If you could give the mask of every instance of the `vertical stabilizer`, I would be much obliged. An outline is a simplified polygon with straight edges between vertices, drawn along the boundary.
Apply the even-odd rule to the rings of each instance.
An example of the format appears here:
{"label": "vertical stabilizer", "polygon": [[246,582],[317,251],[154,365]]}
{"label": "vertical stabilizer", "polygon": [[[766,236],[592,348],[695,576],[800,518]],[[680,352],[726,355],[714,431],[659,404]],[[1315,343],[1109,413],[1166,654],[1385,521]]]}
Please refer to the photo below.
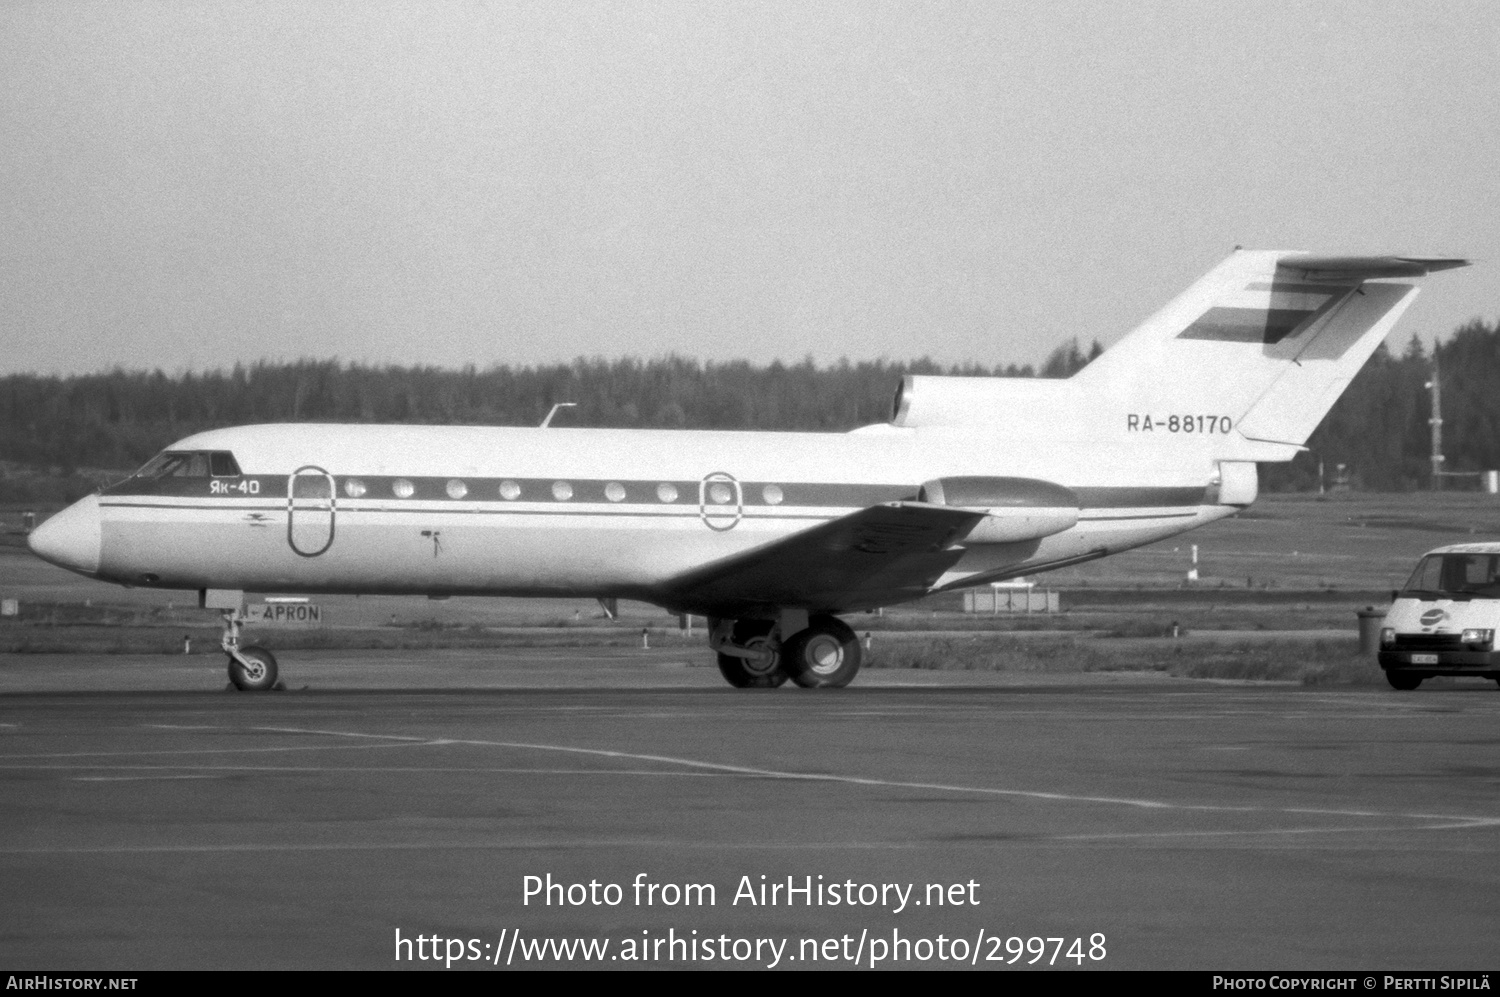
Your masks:
{"label": "vertical stabilizer", "polygon": [[1226,433],[1232,428],[1244,439],[1300,446],[1304,442],[1415,297],[1416,287],[1404,279],[1467,264],[1465,260],[1391,256],[1333,257],[1281,251],[1238,251],[1077,374],[1073,380],[1113,418],[1130,428],[1188,424]]}

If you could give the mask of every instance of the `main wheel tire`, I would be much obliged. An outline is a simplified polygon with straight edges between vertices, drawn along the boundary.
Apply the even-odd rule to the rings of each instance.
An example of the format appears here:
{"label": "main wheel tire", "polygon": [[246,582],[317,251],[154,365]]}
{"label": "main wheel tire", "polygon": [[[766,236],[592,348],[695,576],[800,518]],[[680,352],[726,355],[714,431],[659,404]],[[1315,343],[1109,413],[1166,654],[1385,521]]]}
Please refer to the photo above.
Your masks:
{"label": "main wheel tire", "polygon": [[1417,689],[1423,680],[1423,676],[1413,675],[1395,671],[1386,671],[1386,678],[1393,689],[1404,691],[1409,691]]}
{"label": "main wheel tire", "polygon": [[782,644],[782,665],[796,684],[804,688],[838,688],[848,685],[860,669],[862,654],[857,635],[847,624],[832,616],[818,616],[810,619],[808,628],[794,635]]}
{"label": "main wheel tire", "polygon": [[248,646],[240,649],[240,655],[247,660],[248,665],[233,657],[229,659],[228,667],[230,680],[240,691],[267,691],[273,689],[277,682],[278,672],[276,659],[269,650],[258,646]]}
{"label": "main wheel tire", "polygon": [[770,652],[769,664],[722,653],[717,654],[718,665],[722,676],[735,688],[775,688],[784,684],[788,676],[782,665],[783,660],[779,647],[770,640],[772,626],[768,621],[736,621],[732,633],[734,643],[755,650],[765,649]]}

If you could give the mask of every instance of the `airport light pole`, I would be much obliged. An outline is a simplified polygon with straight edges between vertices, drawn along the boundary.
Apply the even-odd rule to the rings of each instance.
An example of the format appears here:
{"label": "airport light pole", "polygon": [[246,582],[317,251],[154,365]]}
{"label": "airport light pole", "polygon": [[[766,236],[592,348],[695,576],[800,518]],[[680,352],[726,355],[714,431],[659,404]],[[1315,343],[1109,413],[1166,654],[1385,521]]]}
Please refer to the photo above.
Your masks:
{"label": "airport light pole", "polygon": [[1441,399],[1438,354],[1438,347],[1434,344],[1431,379],[1423,385],[1431,391],[1431,415],[1429,422],[1431,429],[1431,452],[1432,478],[1431,487],[1433,491],[1442,490],[1443,466],[1445,459],[1442,453],[1442,430]]}

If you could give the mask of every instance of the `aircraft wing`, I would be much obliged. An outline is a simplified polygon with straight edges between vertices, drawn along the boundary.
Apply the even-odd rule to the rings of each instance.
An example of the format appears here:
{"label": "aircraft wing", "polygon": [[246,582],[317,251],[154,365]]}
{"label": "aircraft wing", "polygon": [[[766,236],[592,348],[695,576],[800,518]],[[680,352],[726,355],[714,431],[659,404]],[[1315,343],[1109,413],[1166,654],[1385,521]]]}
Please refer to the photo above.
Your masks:
{"label": "aircraft wing", "polygon": [[739,618],[783,606],[803,607],[812,612],[832,612],[875,607],[919,597],[964,553],[953,545],[984,517],[984,513],[917,502],[894,502],[871,507],[678,575],[663,584],[655,600],[679,611],[726,618]]}

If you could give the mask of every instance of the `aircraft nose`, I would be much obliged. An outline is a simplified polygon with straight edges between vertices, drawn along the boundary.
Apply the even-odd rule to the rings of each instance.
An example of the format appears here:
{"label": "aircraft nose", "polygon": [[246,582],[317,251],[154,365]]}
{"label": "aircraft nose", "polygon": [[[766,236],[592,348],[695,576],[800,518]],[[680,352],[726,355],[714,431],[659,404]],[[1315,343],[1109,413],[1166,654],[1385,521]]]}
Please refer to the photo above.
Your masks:
{"label": "aircraft nose", "polygon": [[31,550],[46,561],[77,572],[91,574],[97,572],[100,561],[102,531],[98,495],[91,495],[66,508],[37,527],[29,534],[28,543]]}

